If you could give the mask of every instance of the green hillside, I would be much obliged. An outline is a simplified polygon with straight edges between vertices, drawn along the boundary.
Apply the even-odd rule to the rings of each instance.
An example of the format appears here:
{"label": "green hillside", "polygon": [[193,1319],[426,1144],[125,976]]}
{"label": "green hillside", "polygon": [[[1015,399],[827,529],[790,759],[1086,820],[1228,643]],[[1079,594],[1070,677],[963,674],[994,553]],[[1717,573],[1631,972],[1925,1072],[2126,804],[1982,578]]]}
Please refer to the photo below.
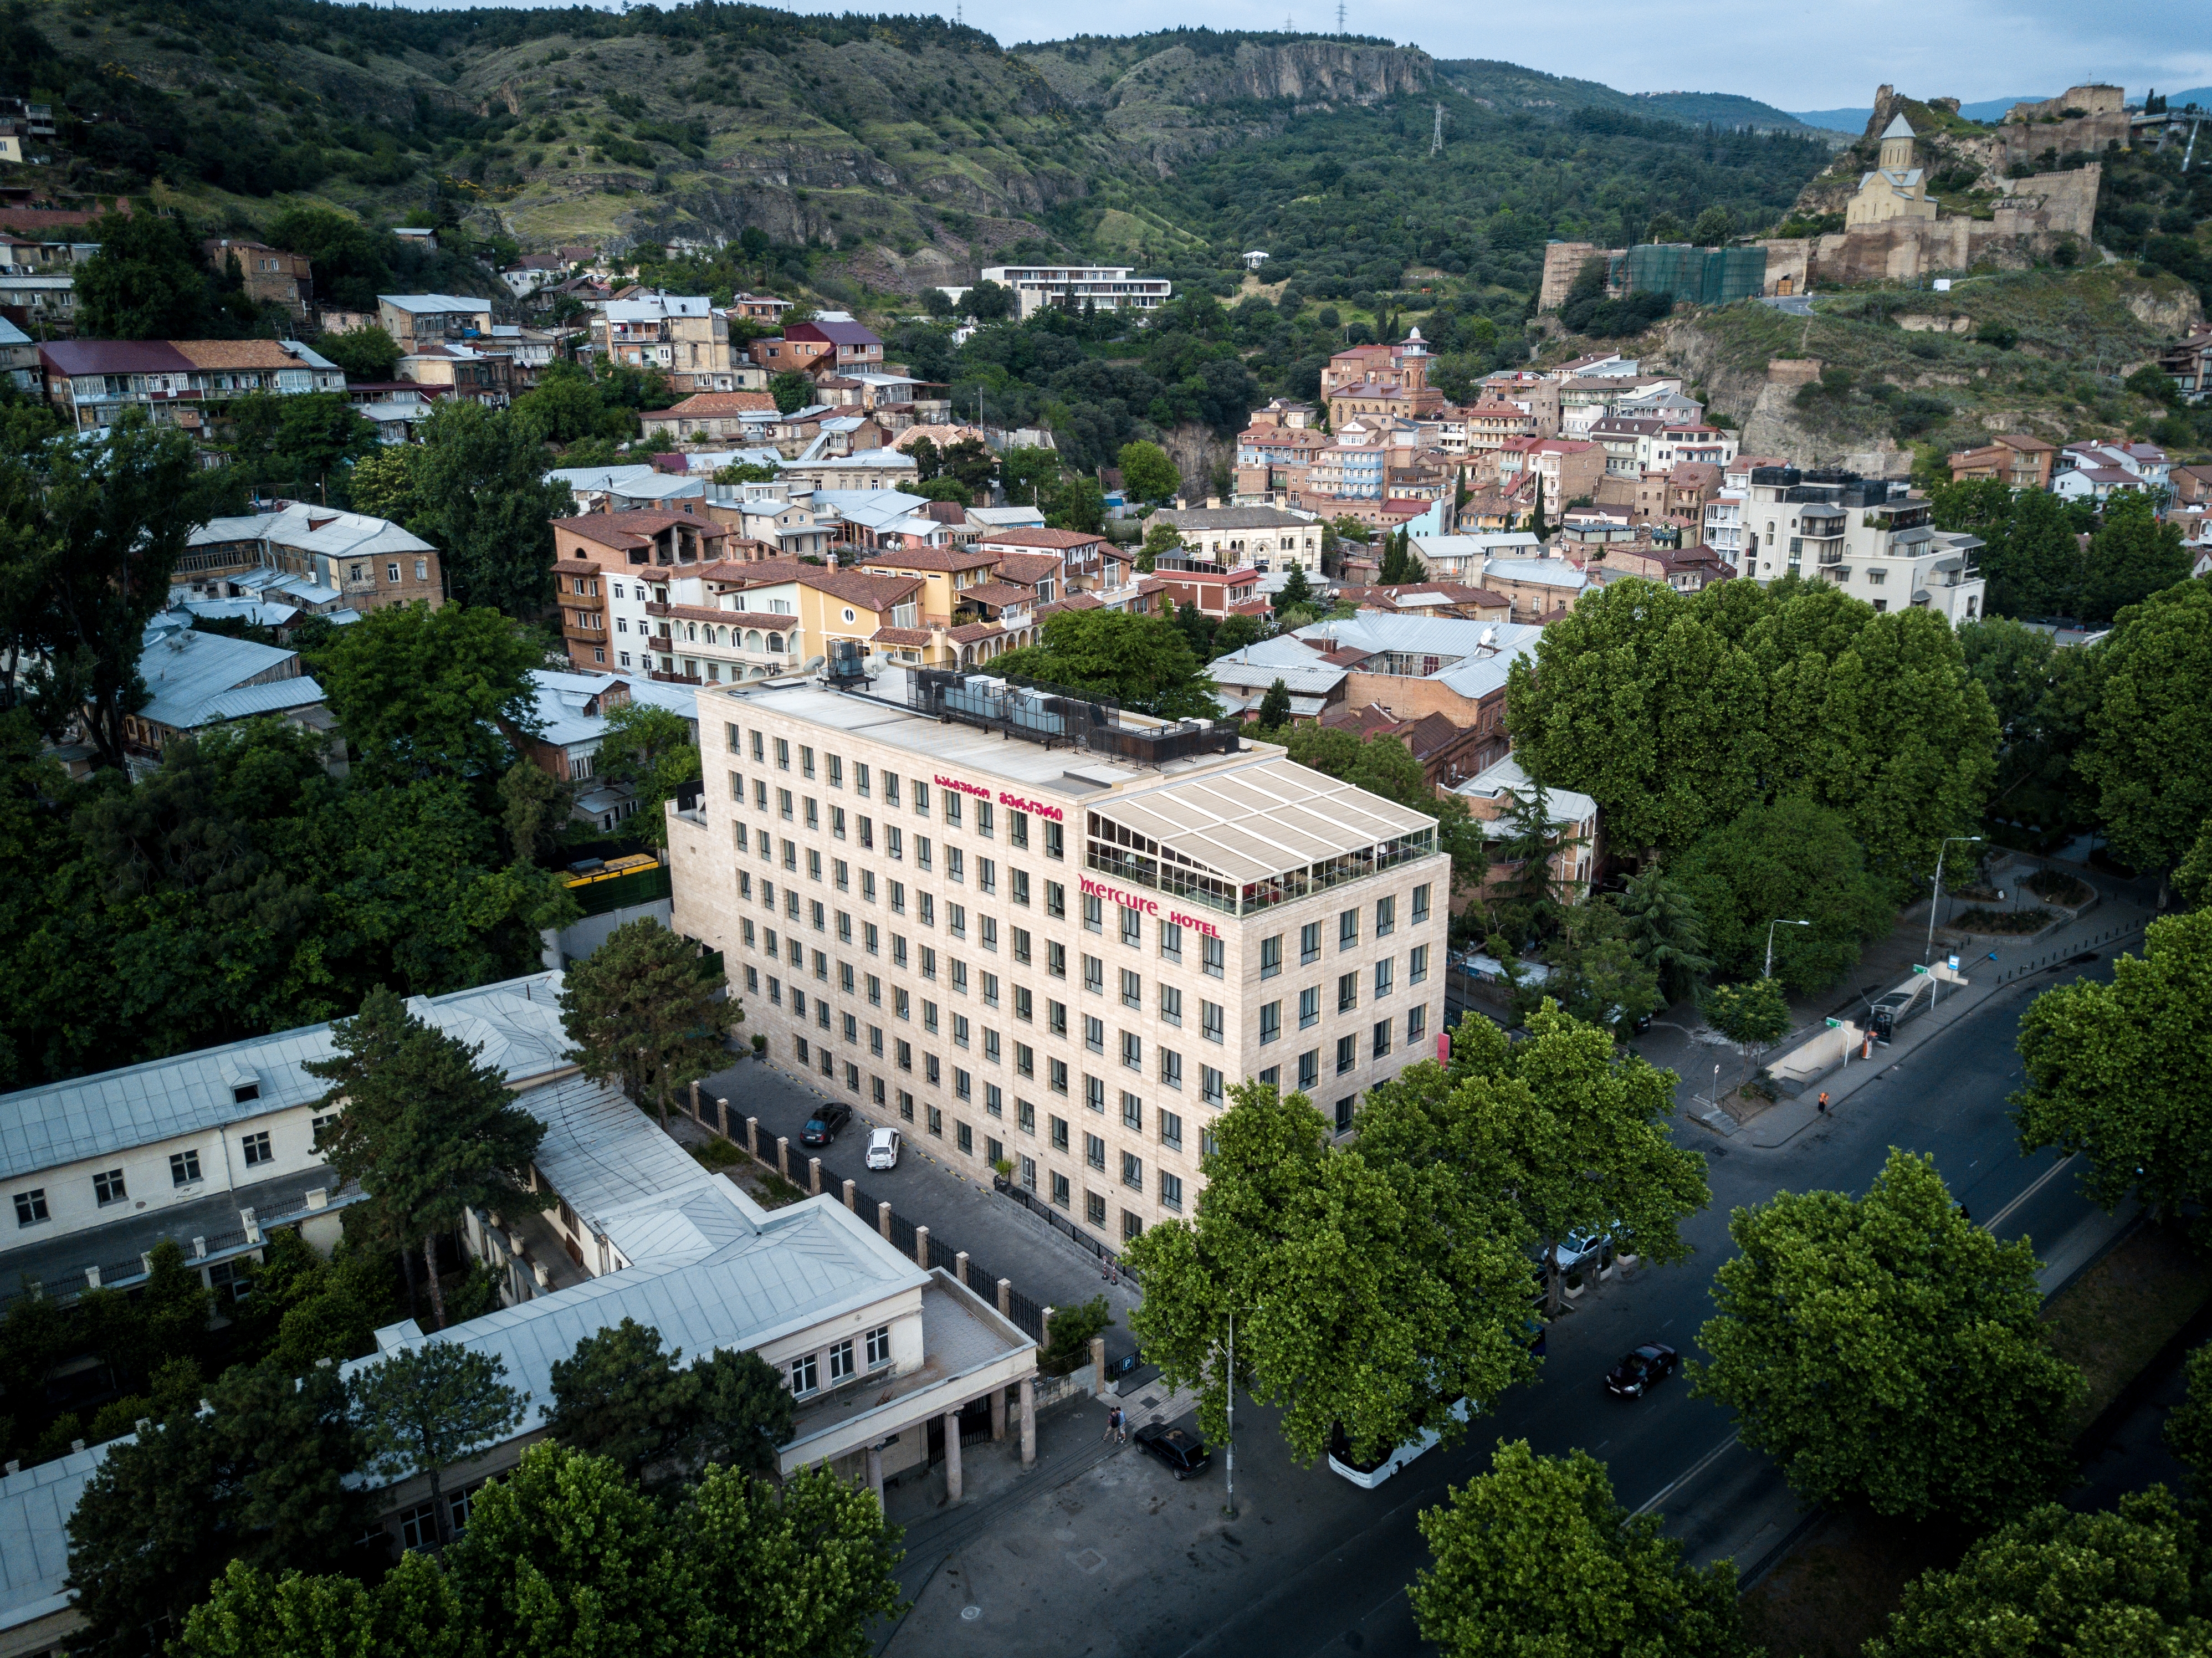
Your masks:
{"label": "green hillside", "polygon": [[1729,94],[1680,92],[1626,94],[1598,82],[1553,76],[1495,60],[1443,60],[1436,65],[1440,80],[1472,98],[1502,112],[1571,111],[1591,108],[1688,123],[1819,136],[1821,131],[1784,111],[1755,100]]}

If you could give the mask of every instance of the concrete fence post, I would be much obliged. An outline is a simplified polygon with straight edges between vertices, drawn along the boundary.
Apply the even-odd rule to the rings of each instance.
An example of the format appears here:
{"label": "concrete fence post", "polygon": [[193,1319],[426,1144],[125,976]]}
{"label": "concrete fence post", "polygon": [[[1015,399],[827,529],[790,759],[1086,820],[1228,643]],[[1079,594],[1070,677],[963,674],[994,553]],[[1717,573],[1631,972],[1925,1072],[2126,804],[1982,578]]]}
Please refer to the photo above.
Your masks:
{"label": "concrete fence post", "polygon": [[810,1194],[819,1194],[822,1191],[822,1163],[819,1157],[811,1157],[808,1160]]}
{"label": "concrete fence post", "polygon": [[889,1201],[879,1201],[878,1205],[878,1225],[880,1235],[888,1242],[892,1238],[892,1208]]}
{"label": "concrete fence post", "polygon": [[843,1205],[849,1212],[856,1212],[856,1184],[852,1179],[847,1179],[842,1181],[842,1195]]}
{"label": "concrete fence post", "polygon": [[776,1151],[775,1168],[778,1174],[787,1180],[789,1176],[788,1137],[778,1136],[776,1139]]}
{"label": "concrete fence post", "polygon": [[956,1279],[964,1287],[968,1285],[969,1278],[968,1270],[969,1256],[967,1251],[957,1251],[954,1268]]}
{"label": "concrete fence post", "polygon": [[1040,1349],[1048,1348],[1051,1342],[1052,1322],[1054,1315],[1055,1309],[1048,1305],[1041,1309],[1041,1333],[1039,1344]]}
{"label": "concrete fence post", "polygon": [[1012,1287],[1011,1279],[1001,1278],[996,1282],[997,1309],[1002,1316],[1011,1317],[1011,1306]]}
{"label": "concrete fence post", "polygon": [[698,1082],[695,1079],[690,1084],[690,1114],[695,1121],[699,1120],[701,1094]]}
{"label": "concrete fence post", "polygon": [[915,1229],[915,1260],[926,1272],[930,1266],[929,1242],[930,1237],[930,1229],[926,1225],[918,1225]]}
{"label": "concrete fence post", "polygon": [[757,1116],[748,1116],[745,1121],[745,1151],[756,1160],[759,1161],[759,1143]]}
{"label": "concrete fence post", "polygon": [[1107,1392],[1106,1353],[1105,1343],[1103,1335],[1092,1339],[1090,1346],[1091,1359],[1095,1373],[1094,1396],[1103,1397]]}
{"label": "concrete fence post", "polygon": [[715,1130],[726,1139],[729,1138],[730,1112],[730,1102],[726,1096],[717,1096],[718,1113]]}

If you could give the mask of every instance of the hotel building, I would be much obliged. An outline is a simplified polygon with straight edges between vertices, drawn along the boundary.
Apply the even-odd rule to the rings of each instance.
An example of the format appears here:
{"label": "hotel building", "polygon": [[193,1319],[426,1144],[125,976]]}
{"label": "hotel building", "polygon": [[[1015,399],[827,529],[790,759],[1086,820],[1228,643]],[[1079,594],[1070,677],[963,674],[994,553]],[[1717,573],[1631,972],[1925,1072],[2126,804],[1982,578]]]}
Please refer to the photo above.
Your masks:
{"label": "hotel building", "polygon": [[696,803],[670,808],[675,929],[723,951],[750,1031],[765,1033],[769,1062],[981,1178],[989,1164],[1111,1248],[1195,1206],[1201,1150],[1231,1084],[1250,1076],[1307,1094],[1341,1133],[1363,1090],[1437,1050],[1450,877],[1432,819],[1241,739],[1233,721],[1164,723],[1099,703],[958,670],[884,668],[867,680],[846,654],[823,677],[706,689],[699,696],[705,784]]}

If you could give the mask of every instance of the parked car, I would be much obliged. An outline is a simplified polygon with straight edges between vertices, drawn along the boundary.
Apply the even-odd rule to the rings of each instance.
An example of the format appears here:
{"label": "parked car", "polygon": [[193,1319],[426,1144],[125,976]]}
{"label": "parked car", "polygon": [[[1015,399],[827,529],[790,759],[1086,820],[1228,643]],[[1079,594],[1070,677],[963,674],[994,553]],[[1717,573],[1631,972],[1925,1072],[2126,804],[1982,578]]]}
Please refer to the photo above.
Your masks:
{"label": "parked car", "polygon": [[1563,1274],[1576,1268],[1578,1265],[1600,1254],[1609,1241],[1611,1234],[1609,1230],[1603,1231],[1581,1230],[1571,1232],[1559,1241],[1557,1247],[1557,1260],[1559,1270]]}
{"label": "parked car", "polygon": [[1161,1461],[1179,1482],[1203,1472],[1210,1466],[1210,1452],[1202,1442],[1182,1429],[1152,1424],[1136,1428],[1133,1437],[1139,1447]]}
{"label": "parked car", "polygon": [[839,1102],[829,1102],[820,1106],[804,1125],[799,1141],[805,1146],[826,1146],[832,1144],[836,1135],[851,1120],[852,1113],[849,1108]]}
{"label": "parked car", "polygon": [[897,1166],[902,1148],[900,1131],[893,1127],[877,1127],[871,1132],[865,1157],[865,1166],[870,1170],[890,1170]]}
{"label": "parked car", "polygon": [[1619,1397],[1641,1397],[1648,1388],[1674,1374],[1680,1362],[1675,1350],[1661,1344],[1653,1343],[1642,1345],[1628,1353],[1607,1374],[1604,1382],[1608,1392]]}

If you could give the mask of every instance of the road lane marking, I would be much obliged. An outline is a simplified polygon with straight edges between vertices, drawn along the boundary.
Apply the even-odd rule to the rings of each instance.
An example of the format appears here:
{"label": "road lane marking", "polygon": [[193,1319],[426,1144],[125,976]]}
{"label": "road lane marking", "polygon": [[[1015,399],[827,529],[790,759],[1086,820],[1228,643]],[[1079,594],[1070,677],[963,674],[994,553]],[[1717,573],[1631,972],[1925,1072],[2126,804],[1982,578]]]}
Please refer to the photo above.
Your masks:
{"label": "road lane marking", "polygon": [[1650,1510],[1675,1490],[1704,1472],[1726,1452],[1740,1442],[1740,1434],[1731,1434],[1727,1439],[1710,1451],[1682,1475],[1667,1485],[1632,1512],[1639,1515]]}
{"label": "road lane marking", "polygon": [[2074,1162],[2079,1154],[2070,1155],[2054,1165],[2009,1202],[1984,1225],[1984,1229],[1993,1235],[1996,1227]]}

